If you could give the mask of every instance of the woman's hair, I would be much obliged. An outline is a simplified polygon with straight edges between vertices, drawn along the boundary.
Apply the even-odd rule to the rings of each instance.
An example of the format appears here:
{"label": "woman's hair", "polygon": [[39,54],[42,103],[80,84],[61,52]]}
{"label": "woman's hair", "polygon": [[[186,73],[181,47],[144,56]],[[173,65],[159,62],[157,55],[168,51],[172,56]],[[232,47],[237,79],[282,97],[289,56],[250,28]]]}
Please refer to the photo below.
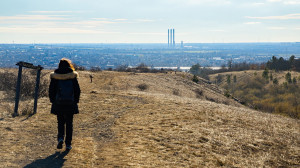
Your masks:
{"label": "woman's hair", "polygon": [[59,64],[58,68],[71,68],[74,72],[75,69],[71,61],[72,60],[70,60],[66,58],[62,58],[59,63]]}

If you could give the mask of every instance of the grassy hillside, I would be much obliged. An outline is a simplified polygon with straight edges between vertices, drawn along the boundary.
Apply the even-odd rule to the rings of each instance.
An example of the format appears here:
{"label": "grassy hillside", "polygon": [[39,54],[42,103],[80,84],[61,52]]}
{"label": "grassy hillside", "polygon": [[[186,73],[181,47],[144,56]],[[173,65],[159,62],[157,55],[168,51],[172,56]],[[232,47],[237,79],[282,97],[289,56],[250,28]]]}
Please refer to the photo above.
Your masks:
{"label": "grassy hillside", "polygon": [[[300,73],[296,72],[280,71],[281,72],[269,71],[249,71],[231,72],[216,74],[211,76],[211,79],[217,83],[221,87],[228,91],[232,96],[237,98],[244,102],[249,106],[253,108],[261,110],[266,112],[275,113],[288,116],[295,118],[300,119]],[[287,74],[291,74],[289,78],[287,78]]]}
{"label": "grassy hillside", "polygon": [[[62,150],[56,150],[56,117],[50,114],[50,103],[47,97],[39,99],[38,110],[37,114],[28,118],[26,114],[12,119],[9,115],[13,106],[10,97],[1,92],[1,109],[2,114],[0,120],[0,167],[221,167],[300,167],[300,125],[299,120],[264,113],[247,108],[226,97],[213,85],[203,83],[197,84],[191,81],[192,76],[184,73],[170,74],[144,74],[109,72],[92,73],[88,72],[79,72],[80,76],[79,80],[82,91],[81,100],[79,104],[80,112],[74,119],[74,127],[73,148],[69,153]],[[93,75],[93,83],[90,82],[89,75]],[[25,104],[29,104],[30,100],[26,102],[21,102],[21,106]],[[148,87],[136,87],[141,84]]]}

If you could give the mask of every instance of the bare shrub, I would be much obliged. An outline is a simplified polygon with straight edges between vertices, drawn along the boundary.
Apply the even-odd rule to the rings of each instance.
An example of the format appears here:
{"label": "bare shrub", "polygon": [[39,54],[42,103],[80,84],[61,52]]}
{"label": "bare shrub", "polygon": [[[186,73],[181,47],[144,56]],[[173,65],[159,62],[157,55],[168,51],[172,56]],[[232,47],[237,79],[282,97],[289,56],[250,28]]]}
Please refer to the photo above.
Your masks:
{"label": "bare shrub", "polygon": [[98,66],[93,66],[95,67],[91,67],[90,70],[92,72],[98,72],[102,71],[100,67]]}
{"label": "bare shrub", "polygon": [[206,100],[213,102],[217,102],[214,98],[208,97],[206,95],[205,99],[206,97]]}
{"label": "bare shrub", "polygon": [[132,68],[133,67],[128,67],[128,65],[119,65],[113,70],[120,72],[126,72],[143,73],[167,73],[169,71],[174,71],[170,69],[162,69],[164,68],[158,69],[150,69],[146,64],[142,63],[137,66],[138,67]]}
{"label": "bare shrub", "polygon": [[[21,86],[20,90],[21,89],[20,93],[22,97],[34,97],[36,82],[36,72],[32,71],[25,70],[22,74]],[[10,98],[14,98],[13,96],[15,95],[17,80],[17,72],[16,74],[11,72],[0,72],[0,89],[1,91],[5,91],[9,96],[10,94]],[[44,76],[47,74],[42,73],[41,75],[39,89],[39,96],[42,97],[47,96],[48,92],[49,79],[46,79],[48,78]]]}
{"label": "bare shrub", "polygon": [[127,66],[129,65],[118,65],[116,69],[114,70],[121,72],[125,72],[131,69]]}
{"label": "bare shrub", "polygon": [[0,89],[1,91],[5,91],[10,93],[11,91],[15,90],[16,82],[17,79],[17,75],[11,72],[1,72],[0,75]]}
{"label": "bare shrub", "polygon": [[2,105],[1,105],[4,111],[3,110],[1,114],[0,112],[0,118],[6,116],[4,117],[8,116],[11,116],[14,112],[14,104],[12,103],[5,102],[4,104],[2,101]]}
{"label": "bare shrub", "polygon": [[48,95],[48,90],[50,82],[49,75],[47,73],[43,73],[42,71],[41,75],[39,89],[39,97],[47,97]]}
{"label": "bare shrub", "polygon": [[198,83],[199,81],[199,80],[195,74],[192,79],[193,82]]}
{"label": "bare shrub", "polygon": [[[25,71],[26,72],[22,74],[21,91],[21,95],[25,97],[34,97],[35,92],[36,80],[36,74],[29,73]],[[48,92],[49,80],[46,73],[41,72],[40,82],[39,87],[39,97],[44,97],[48,95]]]}
{"label": "bare shrub", "polygon": [[137,88],[141,90],[142,91],[146,90],[150,87],[146,84],[145,83],[137,85]]}
{"label": "bare shrub", "polygon": [[75,63],[73,63],[73,67],[74,65],[75,70],[80,71],[85,71],[86,69],[86,67],[79,65]]}
{"label": "bare shrub", "polygon": [[136,68],[139,72],[143,73],[147,73],[151,71],[150,70],[146,64],[143,63],[139,64]]}
{"label": "bare shrub", "polygon": [[179,90],[180,89],[173,89],[173,95],[179,96],[180,95]]}
{"label": "bare shrub", "polygon": [[36,81],[36,77],[35,79],[36,76],[30,74],[30,71],[24,71],[22,75],[21,90],[21,95],[25,97],[32,97],[34,96]]}
{"label": "bare shrub", "polygon": [[198,88],[194,90],[195,94],[196,94],[196,98],[201,98],[203,95],[203,91],[200,89]]}
{"label": "bare shrub", "polygon": [[220,84],[223,80],[223,75],[218,74],[216,78],[216,84]]}
{"label": "bare shrub", "polygon": [[231,97],[231,96],[228,90],[226,90],[224,94],[224,96],[228,97],[227,98]]}
{"label": "bare shrub", "polygon": [[22,107],[20,114],[23,116],[29,116],[33,115],[33,110],[34,112],[33,107],[33,105],[29,105],[27,104],[23,109]]}

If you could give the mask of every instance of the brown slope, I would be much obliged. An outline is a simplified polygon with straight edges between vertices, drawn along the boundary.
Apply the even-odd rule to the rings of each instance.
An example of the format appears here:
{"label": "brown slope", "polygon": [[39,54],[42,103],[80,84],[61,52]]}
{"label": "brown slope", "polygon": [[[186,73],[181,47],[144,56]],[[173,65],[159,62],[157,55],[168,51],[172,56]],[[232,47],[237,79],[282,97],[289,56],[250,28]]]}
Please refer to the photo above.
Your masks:
{"label": "brown slope", "polygon": [[[0,167],[20,167],[24,166],[31,167],[214,167],[218,166],[233,167],[296,167],[300,165],[300,144],[299,121],[291,119],[250,110],[240,106],[225,105],[207,101],[205,96],[214,95],[200,86],[205,92],[201,100],[195,96],[193,90],[198,87],[186,77],[172,74],[135,74],[108,72],[94,73],[94,83],[89,83],[89,72],[80,72],[80,82],[82,90],[82,95],[80,105],[80,114],[75,116],[74,127],[74,148],[68,153],[57,153],[56,147],[56,121],[55,116],[49,114],[50,106],[47,98],[39,99],[39,109],[38,114],[24,121],[24,117],[12,118],[5,118],[0,121],[0,137],[1,141],[0,150]],[[146,83],[150,87],[145,91],[139,91],[135,86],[141,83]],[[217,101],[226,101],[221,95],[216,95]],[[173,94],[173,88],[179,89],[179,96]],[[228,99],[227,104],[236,104]]]}

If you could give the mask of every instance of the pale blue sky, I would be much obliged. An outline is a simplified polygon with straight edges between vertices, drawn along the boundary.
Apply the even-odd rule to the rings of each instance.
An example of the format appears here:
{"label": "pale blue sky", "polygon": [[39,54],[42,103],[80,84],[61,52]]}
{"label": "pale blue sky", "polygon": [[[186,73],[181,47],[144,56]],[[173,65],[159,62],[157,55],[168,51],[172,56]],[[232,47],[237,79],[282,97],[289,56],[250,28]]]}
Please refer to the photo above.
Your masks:
{"label": "pale blue sky", "polygon": [[175,28],[176,34],[175,40],[178,44],[182,39],[185,43],[244,42],[300,42],[300,0],[0,0],[0,43],[42,43],[167,43],[167,32],[168,28]]}

